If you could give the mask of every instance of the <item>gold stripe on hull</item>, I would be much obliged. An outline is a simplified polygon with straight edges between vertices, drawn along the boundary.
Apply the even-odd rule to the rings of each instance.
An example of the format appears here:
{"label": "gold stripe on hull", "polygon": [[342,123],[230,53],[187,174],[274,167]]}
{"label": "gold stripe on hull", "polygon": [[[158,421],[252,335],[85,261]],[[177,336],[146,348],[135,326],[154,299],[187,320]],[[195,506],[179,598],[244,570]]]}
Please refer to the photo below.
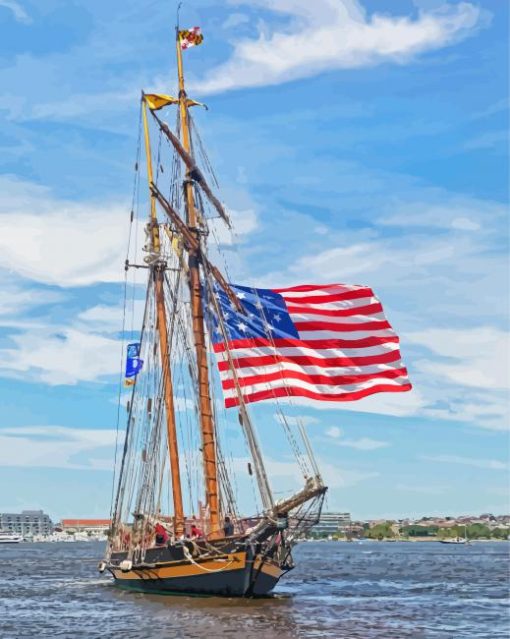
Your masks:
{"label": "gold stripe on hull", "polygon": [[277,565],[267,561],[265,561],[260,569],[261,563],[261,557],[257,557],[254,563],[254,570],[259,571],[265,574],[274,578],[279,579],[285,572]]}
{"label": "gold stripe on hull", "polygon": [[196,563],[186,562],[174,562],[153,567],[142,567],[123,572],[120,568],[110,567],[110,570],[115,578],[119,580],[154,580],[171,578],[186,577],[208,574],[219,573],[229,570],[244,570],[246,563],[246,552],[240,552],[227,555],[223,558],[219,559],[197,560]]}

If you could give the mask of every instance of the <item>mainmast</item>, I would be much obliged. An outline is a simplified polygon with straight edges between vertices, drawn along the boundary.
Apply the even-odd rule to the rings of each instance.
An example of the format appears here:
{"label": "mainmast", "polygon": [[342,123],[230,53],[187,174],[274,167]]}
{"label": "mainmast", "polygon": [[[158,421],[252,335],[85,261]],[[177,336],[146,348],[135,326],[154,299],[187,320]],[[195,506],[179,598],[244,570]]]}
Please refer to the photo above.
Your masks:
{"label": "mainmast", "polygon": [[[216,440],[209,384],[209,375],[205,335],[201,285],[200,280],[200,239],[192,180],[188,169],[184,185],[188,229],[197,239],[196,248],[191,247],[189,251],[189,282],[193,331],[196,354],[198,373],[200,423],[202,435],[202,449],[206,496],[206,503],[209,509],[211,533],[219,532],[220,526],[219,499],[218,490]],[[177,27],[176,32],[176,44],[179,88],[179,102],[182,144],[186,152],[192,156],[187,97],[185,90],[181,47]]]}
{"label": "mainmast", "polygon": [[[181,485],[173,389],[168,340],[168,329],[163,286],[165,265],[160,259],[156,259],[151,265],[151,273],[154,279],[157,319],[157,329],[159,337],[163,390],[165,406],[168,446],[172,484],[172,492],[174,508],[174,532],[178,538],[184,531],[184,514]],[[150,235],[151,255],[159,256],[160,250],[160,242],[159,227],[156,214],[156,199],[151,190],[150,201]],[[142,96],[142,107],[144,134],[147,168],[147,177],[150,186],[153,182],[152,160],[147,115],[147,106],[144,96]]]}

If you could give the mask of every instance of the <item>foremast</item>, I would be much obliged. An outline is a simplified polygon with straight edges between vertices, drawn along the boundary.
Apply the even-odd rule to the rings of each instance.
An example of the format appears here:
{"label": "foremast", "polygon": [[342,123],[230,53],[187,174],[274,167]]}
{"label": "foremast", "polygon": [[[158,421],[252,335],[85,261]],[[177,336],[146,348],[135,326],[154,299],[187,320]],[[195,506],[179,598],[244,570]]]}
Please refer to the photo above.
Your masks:
{"label": "foremast", "polygon": [[[170,362],[170,353],[168,341],[168,326],[163,287],[165,266],[160,256],[160,250],[161,244],[156,209],[156,199],[151,190],[150,197],[150,253],[154,258],[151,265],[151,275],[155,288],[157,327],[159,339],[162,374],[162,380],[165,409],[170,469],[172,481],[172,493],[174,509],[174,529],[176,536],[180,536],[184,531],[184,513],[179,462],[179,458],[172,377]],[[147,104],[142,96],[142,113],[147,169],[147,175],[149,186],[153,183],[153,174],[151,149],[147,113]]]}

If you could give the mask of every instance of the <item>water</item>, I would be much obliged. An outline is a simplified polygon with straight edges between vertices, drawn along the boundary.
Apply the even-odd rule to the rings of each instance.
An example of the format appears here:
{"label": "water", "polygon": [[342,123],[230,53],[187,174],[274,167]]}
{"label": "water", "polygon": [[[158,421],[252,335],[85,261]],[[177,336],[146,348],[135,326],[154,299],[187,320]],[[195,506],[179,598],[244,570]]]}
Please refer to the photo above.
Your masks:
{"label": "water", "polygon": [[0,635],[2,639],[35,638],[103,639],[118,636],[124,639],[312,639],[415,639],[508,638],[510,631],[508,608],[509,545],[505,543],[480,543],[467,546],[449,546],[436,543],[311,543],[299,545],[294,553],[299,566],[281,582],[274,597],[260,600],[150,596],[122,591],[113,586],[110,577],[96,573],[97,562],[102,553],[102,544],[91,543],[24,544],[17,546],[0,546]]}

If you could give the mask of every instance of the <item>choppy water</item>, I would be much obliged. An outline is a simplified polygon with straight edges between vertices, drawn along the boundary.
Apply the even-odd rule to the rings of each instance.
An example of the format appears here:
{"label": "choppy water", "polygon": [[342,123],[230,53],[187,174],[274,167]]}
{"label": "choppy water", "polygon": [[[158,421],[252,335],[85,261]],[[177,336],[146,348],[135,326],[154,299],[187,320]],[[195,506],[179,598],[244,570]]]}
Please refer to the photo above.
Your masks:
{"label": "choppy water", "polygon": [[25,544],[17,546],[0,546],[0,635],[1,639],[42,638],[102,639],[118,636],[124,639],[270,639],[318,638],[337,639],[507,638],[510,633],[508,602],[509,545],[505,543],[480,543],[469,546],[448,546],[435,543],[312,543],[299,545],[294,553],[299,566],[278,586],[275,597],[259,600],[150,596],[120,591],[106,575],[100,577],[95,569],[103,547],[94,543]]}

